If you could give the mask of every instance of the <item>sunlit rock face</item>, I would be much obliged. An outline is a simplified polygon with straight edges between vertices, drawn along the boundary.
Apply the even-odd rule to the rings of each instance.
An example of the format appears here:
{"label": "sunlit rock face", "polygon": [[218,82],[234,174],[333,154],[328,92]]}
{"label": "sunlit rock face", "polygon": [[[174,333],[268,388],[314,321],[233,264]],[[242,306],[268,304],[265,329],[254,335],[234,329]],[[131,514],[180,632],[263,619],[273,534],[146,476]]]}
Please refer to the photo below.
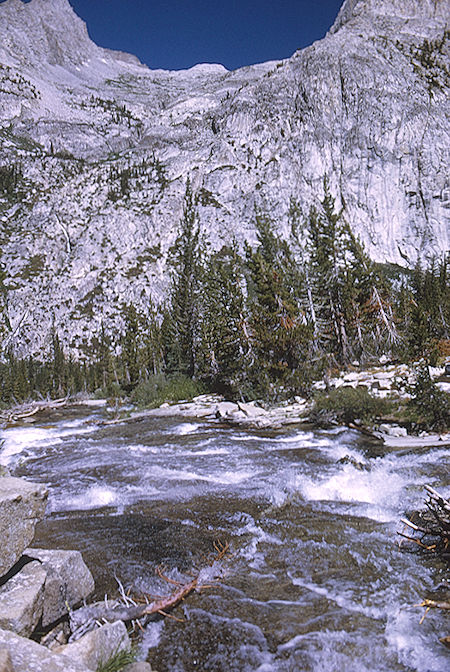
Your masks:
{"label": "sunlit rock face", "polygon": [[0,5],[0,139],[1,147],[0,228],[2,260],[11,275],[10,313],[16,345],[24,352],[33,352],[47,343],[53,321],[64,343],[81,346],[104,323],[112,326],[120,303],[133,301],[141,307],[163,298],[167,285],[166,253],[174,239],[182,211],[187,176],[198,196],[198,213],[202,228],[216,249],[233,238],[254,242],[254,206],[265,208],[282,236],[288,235],[290,198],[296,198],[305,213],[322,195],[324,174],[339,205],[345,206],[345,216],[374,259],[408,265],[447,251],[450,196],[447,168],[448,129],[449,37],[446,26],[448,0],[346,0],[328,36],[283,61],[265,63],[228,72],[222,65],[203,64],[184,71],[150,70],[134,57],[96,47],[67,0],[8,0]]}

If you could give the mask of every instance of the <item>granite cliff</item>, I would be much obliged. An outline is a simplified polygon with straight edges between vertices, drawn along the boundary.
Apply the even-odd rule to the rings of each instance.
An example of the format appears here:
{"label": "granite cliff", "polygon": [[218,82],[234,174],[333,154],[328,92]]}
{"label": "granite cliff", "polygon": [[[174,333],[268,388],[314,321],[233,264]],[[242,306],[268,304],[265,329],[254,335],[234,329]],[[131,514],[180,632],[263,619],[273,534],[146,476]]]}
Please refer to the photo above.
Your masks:
{"label": "granite cliff", "polygon": [[132,56],[96,47],[67,0],[7,0],[0,5],[0,218],[1,260],[9,273],[9,312],[13,331],[9,338],[24,352],[33,352],[43,346],[54,321],[64,343],[79,345],[126,300],[144,306],[150,296],[160,301],[167,285],[166,254],[176,235],[188,175],[197,194],[200,223],[215,248],[231,239],[254,241],[253,217],[255,204],[268,210],[282,235],[287,235],[289,200],[296,197],[304,212],[321,197],[324,174],[328,176],[332,193],[345,208],[345,217],[375,260],[410,265],[447,251],[450,195],[448,172],[449,0],[346,0],[326,37],[285,60],[254,65],[230,72],[218,64],[202,64],[185,71],[151,70]]}

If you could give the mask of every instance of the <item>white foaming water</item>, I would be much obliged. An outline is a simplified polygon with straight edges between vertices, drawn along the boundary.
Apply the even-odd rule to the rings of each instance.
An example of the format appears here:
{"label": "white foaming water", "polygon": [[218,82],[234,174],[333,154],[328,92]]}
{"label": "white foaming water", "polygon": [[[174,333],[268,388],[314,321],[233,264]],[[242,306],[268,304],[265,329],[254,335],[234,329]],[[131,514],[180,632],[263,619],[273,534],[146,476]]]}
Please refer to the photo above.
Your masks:
{"label": "white foaming water", "polygon": [[154,464],[147,472],[146,478],[153,478],[169,480],[192,481],[202,481],[210,483],[215,483],[228,485],[239,484],[255,476],[259,471],[232,471],[218,472],[211,474],[204,474],[186,470],[165,468]]}
{"label": "white foaming water", "polygon": [[[134,505],[156,500],[162,517],[183,522],[182,544],[196,538],[197,530],[227,535],[236,550],[233,579],[223,578],[220,597],[215,602],[209,590],[194,598],[211,612],[187,609],[196,624],[189,620],[175,643],[167,644],[162,622],[148,626],[142,659],[148,650],[157,647],[159,660],[164,647],[180,647],[180,660],[187,660],[189,646],[217,632],[224,636],[220,659],[241,672],[370,672],[443,671],[442,655],[435,650],[436,633],[431,632],[432,615],[419,627],[420,610],[402,609],[402,604],[415,604],[422,584],[420,561],[395,549],[395,526],[377,525],[378,521],[398,521],[406,507],[422,501],[421,483],[430,483],[440,490],[448,454],[444,447],[422,449],[373,450],[359,435],[348,430],[311,432],[241,433],[203,423],[172,419],[101,429],[96,436],[81,440],[64,439],[98,429],[86,420],[7,430],[9,449],[37,459],[24,460],[20,470],[32,479],[47,483],[50,491],[50,512],[97,510],[107,516],[140,511]],[[202,573],[201,580],[209,583],[216,578],[215,568]],[[173,669],[186,670],[183,663],[174,662]],[[80,520],[88,519],[92,513],[79,513]],[[209,655],[207,642],[198,649]],[[352,462],[338,462],[347,455]],[[355,462],[362,463],[365,469],[360,471]],[[128,554],[120,558],[126,566]],[[145,562],[142,577],[149,571]],[[430,571],[428,588],[434,580]]]}
{"label": "white foaming water", "polygon": [[128,445],[127,448],[130,452],[133,452],[145,454],[156,454],[160,451],[155,447],[141,444],[137,444],[135,445]]}
{"label": "white foaming water", "polygon": [[351,502],[375,505],[385,509],[396,511],[404,488],[408,483],[405,478],[386,469],[383,464],[374,466],[370,471],[359,470],[351,465],[347,464],[337,473],[328,478],[316,480],[306,479],[302,476],[297,476],[297,486],[305,499],[317,501],[321,500],[332,501]]}
{"label": "white foaming water", "polygon": [[105,506],[109,506],[118,502],[120,497],[119,493],[114,489],[110,487],[92,486],[82,493],[69,498],[65,498],[62,506],[62,510],[87,510]]}
{"label": "white foaming water", "polygon": [[37,427],[23,426],[5,429],[0,432],[0,440],[3,440],[3,447],[0,453],[0,461],[4,464],[9,464],[12,457],[21,453],[25,450],[52,444],[60,444],[64,438],[74,435],[88,434],[96,431],[99,427],[94,424],[87,424],[91,418],[83,418],[85,419],[74,420],[47,427]]}
{"label": "white foaming water", "polygon": [[192,456],[202,456],[223,455],[227,455],[231,452],[225,448],[206,448],[202,450],[190,451],[189,455]]}
{"label": "white foaming water", "polygon": [[140,638],[137,660],[144,661],[147,659],[150,649],[155,648],[159,644],[164,626],[164,621],[160,621],[158,622],[151,622],[147,624],[141,639]]}
{"label": "white foaming water", "polygon": [[386,613],[386,608],[381,608],[373,606],[365,606],[361,602],[357,602],[351,598],[351,592],[344,592],[338,595],[335,591],[329,590],[326,586],[322,586],[297,578],[291,578],[293,585],[304,588],[335,603],[340,607],[352,612],[362,614],[368,617],[368,618],[379,619],[384,617]]}
{"label": "white foaming water", "polygon": [[265,566],[265,556],[262,550],[258,547],[262,543],[277,545],[281,545],[282,541],[274,535],[267,533],[254,519],[251,515],[245,514],[238,514],[234,517],[239,524],[238,536],[250,536],[250,540],[246,542],[245,546],[239,551],[239,556],[248,562],[249,566],[255,569]]}
{"label": "white foaming water", "polygon": [[172,430],[174,434],[181,436],[183,436],[196,432],[201,426],[200,424],[190,423],[181,423],[173,430]]}
{"label": "white foaming water", "polygon": [[[331,631],[324,629],[318,632],[297,635],[278,647],[278,653],[301,651],[306,662],[301,666],[309,672],[380,672],[391,668],[385,666],[385,661],[377,660],[376,651],[370,651],[370,644],[365,642],[358,634],[351,636],[345,631]],[[366,650],[363,657],[354,658],[352,652],[355,644]],[[289,665],[285,668],[274,668],[275,670],[284,669],[289,672],[294,669]]]}
{"label": "white foaming water", "polygon": [[[389,646],[395,653],[399,663],[403,664],[409,669],[430,672],[442,672],[448,668],[449,662],[448,653],[437,639],[448,634],[441,614],[428,616],[419,628],[418,624],[421,615],[420,610],[412,608],[408,604],[402,607],[394,609],[388,616],[385,634]],[[436,642],[430,651],[430,640]]]}

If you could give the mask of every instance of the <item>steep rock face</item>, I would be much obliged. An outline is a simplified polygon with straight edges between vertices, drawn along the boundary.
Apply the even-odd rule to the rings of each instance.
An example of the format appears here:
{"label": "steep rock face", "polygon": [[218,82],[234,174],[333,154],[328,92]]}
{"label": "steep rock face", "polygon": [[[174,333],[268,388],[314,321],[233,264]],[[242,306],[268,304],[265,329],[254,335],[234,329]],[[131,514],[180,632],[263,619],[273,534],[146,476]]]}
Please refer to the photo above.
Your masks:
{"label": "steep rock face", "polygon": [[289,231],[288,212],[291,196],[299,201],[305,213],[321,197],[324,174],[328,176],[333,194],[345,207],[345,216],[374,259],[405,264],[447,251],[450,192],[447,169],[449,56],[447,23],[448,0],[346,0],[327,37],[284,61],[261,64],[229,72],[221,65],[203,64],[179,73],[148,69],[132,57],[102,49],[91,43],[84,26],[66,0],[8,0],[0,6],[0,33],[9,37],[0,43],[0,166],[5,171],[16,165],[14,189],[0,189],[1,257],[11,276],[10,314],[14,332],[10,337],[27,352],[42,346],[54,319],[65,342],[80,345],[127,300],[144,306],[150,296],[160,300],[167,284],[165,256],[177,232],[187,175],[197,193],[200,222],[215,248],[231,239],[254,241],[253,216],[255,204],[268,210],[283,236]]}

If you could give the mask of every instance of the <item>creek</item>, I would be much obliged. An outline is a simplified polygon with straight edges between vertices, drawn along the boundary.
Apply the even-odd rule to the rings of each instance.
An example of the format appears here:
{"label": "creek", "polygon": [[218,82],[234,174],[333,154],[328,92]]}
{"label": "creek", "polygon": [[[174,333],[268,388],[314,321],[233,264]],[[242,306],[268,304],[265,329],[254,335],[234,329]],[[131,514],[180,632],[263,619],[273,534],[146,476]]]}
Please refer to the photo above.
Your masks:
{"label": "creek", "polygon": [[116,592],[115,574],[125,586],[154,593],[156,565],[164,564],[169,572],[183,572],[200,565],[216,539],[230,543],[233,555],[227,562],[226,576],[206,590],[191,595],[174,613],[186,622],[161,619],[147,625],[143,643],[155,668],[160,672],[388,672],[444,672],[450,656],[438,639],[448,634],[443,613],[430,613],[422,625],[418,624],[423,611],[412,606],[432,594],[448,576],[438,560],[398,546],[399,519],[408,511],[422,506],[424,483],[446,490],[450,455],[445,447],[391,448],[349,429],[313,430],[300,426],[268,431],[232,429],[213,422],[175,417],[147,417],[122,424],[104,425],[105,408],[69,406],[1,431],[0,463],[8,465],[13,475],[47,484],[50,493],[46,519],[38,526],[34,546],[53,548],[74,548],[81,551],[96,580],[97,597]]}

